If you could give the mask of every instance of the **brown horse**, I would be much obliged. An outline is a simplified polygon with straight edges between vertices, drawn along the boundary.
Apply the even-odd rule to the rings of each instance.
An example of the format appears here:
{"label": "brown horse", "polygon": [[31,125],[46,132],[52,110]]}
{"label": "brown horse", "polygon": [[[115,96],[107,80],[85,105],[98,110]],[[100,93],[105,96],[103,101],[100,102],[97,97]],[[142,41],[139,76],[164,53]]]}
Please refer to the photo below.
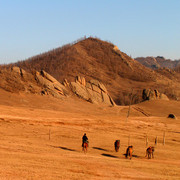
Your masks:
{"label": "brown horse", "polygon": [[146,156],[145,157],[149,156],[148,157],[148,159],[154,158],[154,154],[153,156],[154,151],[154,147],[152,146],[151,146],[147,148],[146,152]]}
{"label": "brown horse", "polygon": [[114,143],[115,151],[118,152],[120,147],[120,140],[116,140]]}
{"label": "brown horse", "polygon": [[88,144],[87,142],[83,142],[83,145],[82,145],[84,153],[86,153],[87,152]]}
{"label": "brown horse", "polygon": [[132,158],[133,148],[133,146],[128,146],[127,150],[126,151],[126,159],[129,155],[130,160]]}

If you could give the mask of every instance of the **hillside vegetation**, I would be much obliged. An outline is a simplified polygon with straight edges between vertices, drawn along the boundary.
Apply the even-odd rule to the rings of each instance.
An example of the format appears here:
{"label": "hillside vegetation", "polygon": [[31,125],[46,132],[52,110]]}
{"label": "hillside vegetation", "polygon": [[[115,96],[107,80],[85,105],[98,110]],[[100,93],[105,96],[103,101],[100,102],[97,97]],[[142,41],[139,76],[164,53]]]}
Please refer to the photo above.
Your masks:
{"label": "hillside vegetation", "polygon": [[116,48],[113,44],[99,39],[90,37],[81,39],[75,42],[36,56],[23,61],[21,61],[7,66],[12,66],[16,65],[28,71],[30,71],[34,69],[39,71],[43,69],[44,70],[53,76],[59,81],[62,82],[65,78],[69,81],[74,81],[74,79],[77,75],[85,77],[88,80],[92,79],[96,79],[103,83],[107,88],[111,96],[117,104],[128,105],[132,96],[132,103],[138,103],[142,101],[142,89],[147,88],[158,89],[162,93],[167,94],[171,99],[175,96],[177,100],[180,95],[180,75],[174,74],[166,75],[160,72],[156,72],[144,66]]}

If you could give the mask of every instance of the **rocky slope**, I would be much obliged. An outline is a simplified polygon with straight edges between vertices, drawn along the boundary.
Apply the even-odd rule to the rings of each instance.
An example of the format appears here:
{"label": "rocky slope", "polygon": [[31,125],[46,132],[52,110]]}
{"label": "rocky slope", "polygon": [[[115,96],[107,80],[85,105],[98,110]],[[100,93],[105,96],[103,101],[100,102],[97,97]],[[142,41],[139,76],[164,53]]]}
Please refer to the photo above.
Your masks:
{"label": "rocky slope", "polygon": [[75,95],[82,99],[92,103],[95,104],[99,104],[109,106],[114,106],[116,105],[110,95],[109,95],[107,90],[104,85],[97,80],[93,80],[93,79],[88,82],[86,82],[85,78],[77,76],[75,80],[75,82],[69,82],[65,79],[63,83],[64,84],[62,84],[49,74],[43,70],[42,69],[39,73],[38,71],[34,71],[33,73],[27,72],[21,68],[15,66],[9,69],[4,69],[0,71],[1,79],[0,84],[0,88],[13,93],[26,93],[37,94],[41,95],[46,96],[50,95],[51,96],[62,99],[65,99],[65,97],[73,96]]}
{"label": "rocky slope", "polygon": [[160,56],[155,57],[149,56],[151,57],[138,57],[134,59],[136,60],[145,66],[150,68],[152,69],[165,68],[174,69],[179,66],[180,66],[180,60],[175,60],[173,61],[169,59],[165,59],[164,57]]}
{"label": "rocky slope", "polygon": [[108,91],[108,95],[113,98],[116,104],[125,105],[129,105],[131,98],[133,103],[138,103],[142,101],[142,91],[149,88],[153,90],[156,89],[161,93],[166,94],[169,98],[178,99],[180,96],[180,75],[177,73],[169,71],[161,71],[157,72],[144,66],[124,53],[119,50],[117,46],[116,46],[111,43],[94,38],[90,37],[62,47],[28,59],[24,61],[18,62],[14,64],[8,65],[8,67],[17,66],[23,69],[28,72],[35,70],[39,72],[43,70],[51,75],[61,83],[63,83],[65,78],[68,82],[72,82],[76,76],[83,77],[88,81],[92,79],[97,80],[101,83],[106,87]]}

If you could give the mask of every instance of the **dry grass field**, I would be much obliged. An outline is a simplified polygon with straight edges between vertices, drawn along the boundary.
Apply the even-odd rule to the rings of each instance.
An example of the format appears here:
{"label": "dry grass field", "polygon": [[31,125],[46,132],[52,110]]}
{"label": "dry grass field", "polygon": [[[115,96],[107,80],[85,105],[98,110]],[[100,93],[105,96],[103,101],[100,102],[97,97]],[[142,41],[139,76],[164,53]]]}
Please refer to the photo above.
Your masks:
{"label": "dry grass field", "polygon": [[[18,94],[10,93],[0,90],[0,148],[0,179],[11,179],[15,180],[48,179],[90,179],[94,180],[99,179],[131,179],[136,180],[143,179],[160,179],[165,180],[180,179],[180,102],[174,101],[165,101],[159,100],[138,104],[131,106],[130,117],[126,118],[128,106],[106,107],[95,105],[73,98],[62,99],[62,100],[51,97],[45,96]],[[154,159],[149,159],[145,158],[146,148],[146,137],[148,137],[148,145],[153,145],[156,135],[159,141],[155,147]],[[90,142],[87,154],[82,152],[81,141],[84,132],[86,132]],[[130,160],[124,157],[128,143],[134,146],[133,158]],[[116,153],[114,150],[114,141],[120,138],[120,150]],[[167,118],[169,113],[174,113],[178,119],[171,119]],[[165,131],[165,145],[163,145],[163,134]]]}

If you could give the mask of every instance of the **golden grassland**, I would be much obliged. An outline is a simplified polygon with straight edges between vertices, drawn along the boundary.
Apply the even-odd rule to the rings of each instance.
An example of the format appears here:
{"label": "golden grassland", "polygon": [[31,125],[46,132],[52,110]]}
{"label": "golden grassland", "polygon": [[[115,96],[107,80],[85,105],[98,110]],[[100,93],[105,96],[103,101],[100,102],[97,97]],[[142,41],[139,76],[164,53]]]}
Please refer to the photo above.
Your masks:
{"label": "golden grassland", "polygon": [[[144,179],[180,179],[180,102],[174,101],[165,101],[159,100],[146,102],[131,106],[130,117],[126,118],[128,107],[126,106],[108,107],[95,105],[75,99],[68,98],[65,100],[61,100],[50,97],[43,97],[36,95],[13,94],[1,91],[0,114],[0,138],[1,142],[0,147],[0,179],[84,179]],[[154,145],[154,142],[156,135],[159,141],[155,147],[154,159],[149,159],[145,158],[146,148],[146,137],[148,137],[148,145]],[[87,154],[82,152],[81,141],[84,132],[86,132],[90,142]],[[134,146],[133,156],[132,160],[126,159],[124,155],[128,144]],[[119,152],[114,152],[114,140],[120,139],[120,148]],[[167,118],[169,113],[174,113],[178,119],[171,119]],[[165,145],[163,145],[163,135],[165,131]]]}

